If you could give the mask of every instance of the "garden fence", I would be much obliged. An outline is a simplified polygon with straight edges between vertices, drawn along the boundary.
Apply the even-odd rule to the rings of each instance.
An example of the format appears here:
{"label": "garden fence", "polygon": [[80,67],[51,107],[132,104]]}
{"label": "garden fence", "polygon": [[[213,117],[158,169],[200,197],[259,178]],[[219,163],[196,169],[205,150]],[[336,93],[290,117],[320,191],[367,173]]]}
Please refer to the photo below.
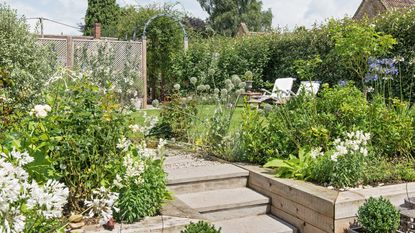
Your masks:
{"label": "garden fence", "polygon": [[77,56],[77,51],[84,50],[88,56],[98,55],[99,46],[104,42],[108,44],[112,48],[113,54],[112,67],[116,74],[121,74],[127,66],[127,63],[136,65],[137,73],[141,82],[140,89],[136,91],[141,94],[140,98],[142,98],[143,107],[146,107],[147,99],[146,64],[146,45],[145,41],[120,41],[112,39],[108,39],[98,40],[91,37],[75,36],[44,36],[38,39],[39,43],[52,49],[52,51],[56,54],[58,65],[71,68],[78,62],[79,56]]}

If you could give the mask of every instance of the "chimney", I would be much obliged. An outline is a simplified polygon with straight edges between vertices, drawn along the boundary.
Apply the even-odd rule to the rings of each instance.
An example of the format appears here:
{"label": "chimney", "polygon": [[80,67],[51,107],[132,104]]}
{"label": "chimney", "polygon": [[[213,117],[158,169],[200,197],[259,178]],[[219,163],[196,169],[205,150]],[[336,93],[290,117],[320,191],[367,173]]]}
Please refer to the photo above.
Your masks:
{"label": "chimney", "polygon": [[94,39],[95,39],[99,40],[101,37],[101,23],[96,23],[94,24],[93,33]]}

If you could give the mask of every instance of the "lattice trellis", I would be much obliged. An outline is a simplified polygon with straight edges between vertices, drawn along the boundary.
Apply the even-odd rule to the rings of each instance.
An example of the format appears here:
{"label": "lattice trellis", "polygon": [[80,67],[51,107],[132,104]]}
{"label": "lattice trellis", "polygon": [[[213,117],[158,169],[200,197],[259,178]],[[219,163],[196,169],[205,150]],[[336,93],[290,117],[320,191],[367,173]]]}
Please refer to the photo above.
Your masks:
{"label": "lattice trellis", "polygon": [[46,46],[56,53],[58,64],[63,66],[67,66],[68,62],[67,60],[68,58],[68,46],[67,41],[66,39],[50,38],[39,38],[38,43],[42,45]]}
{"label": "lattice trellis", "polygon": [[[73,40],[74,55],[81,50],[86,49],[89,56],[95,56],[100,46],[104,43],[108,45],[113,50],[114,54],[114,62],[113,66],[118,72],[123,70],[128,58],[131,64],[137,64],[140,71],[141,71],[141,66],[139,66],[142,62],[142,42],[114,41],[108,41],[86,40],[78,40]],[[77,58],[75,55],[74,59],[74,63],[77,64]]]}

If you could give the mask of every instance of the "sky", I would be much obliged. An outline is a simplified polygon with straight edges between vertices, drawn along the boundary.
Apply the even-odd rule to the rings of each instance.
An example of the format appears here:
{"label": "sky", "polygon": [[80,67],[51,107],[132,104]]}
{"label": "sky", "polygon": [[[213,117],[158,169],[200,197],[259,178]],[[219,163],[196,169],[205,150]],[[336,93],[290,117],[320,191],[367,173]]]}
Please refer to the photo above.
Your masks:
{"label": "sky", "polygon": [[[338,18],[346,16],[352,16],[360,4],[361,0],[262,0],[264,9],[270,8],[273,13],[273,26],[288,27],[290,30],[296,26],[304,26],[308,27],[315,23],[323,22],[325,19],[333,17]],[[0,0],[0,2],[7,3],[13,8],[17,10],[18,14],[26,16],[27,18],[42,17],[51,19],[71,25],[76,26],[82,22],[87,8],[87,0]],[[129,4],[138,5],[145,5],[157,2],[168,2],[173,3],[178,2],[181,4],[176,6],[178,10],[184,10],[194,16],[204,19],[208,16],[201,8],[197,0],[160,0],[156,1],[152,0],[116,0],[122,7]],[[77,35],[81,33],[75,29],[59,25],[49,22],[44,22],[44,34],[62,34]],[[29,24],[34,28],[36,24],[37,20],[28,20]]]}

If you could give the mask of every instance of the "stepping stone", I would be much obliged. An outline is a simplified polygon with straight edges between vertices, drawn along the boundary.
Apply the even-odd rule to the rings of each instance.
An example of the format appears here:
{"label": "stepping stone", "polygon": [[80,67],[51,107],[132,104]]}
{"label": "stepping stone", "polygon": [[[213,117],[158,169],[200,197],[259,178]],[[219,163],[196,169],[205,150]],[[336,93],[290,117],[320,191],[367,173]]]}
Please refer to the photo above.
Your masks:
{"label": "stepping stone", "polygon": [[228,189],[246,187],[248,179],[249,172],[233,165],[227,164],[220,164],[212,166],[194,167],[177,169],[171,170],[167,170],[168,176],[168,188],[176,194],[202,192],[212,190]]}
{"label": "stepping stone", "polygon": [[229,219],[264,214],[268,211],[269,198],[266,197],[248,188],[236,188],[232,189],[216,190],[210,191],[176,195],[176,197],[192,208],[198,211],[207,219],[213,221]]}
{"label": "stepping stone", "polygon": [[241,218],[227,220],[221,221],[213,222],[216,228],[222,227],[222,233],[296,233],[295,228],[294,228],[281,220],[268,215],[261,215],[257,216],[252,216]]}
{"label": "stepping stone", "polygon": [[213,180],[229,178],[240,177],[245,177],[249,176],[249,172],[246,170],[235,166],[230,164],[221,164],[217,165],[200,167],[193,167],[177,169],[172,170],[168,171],[168,179],[167,183],[170,185],[183,183],[198,182]]}

